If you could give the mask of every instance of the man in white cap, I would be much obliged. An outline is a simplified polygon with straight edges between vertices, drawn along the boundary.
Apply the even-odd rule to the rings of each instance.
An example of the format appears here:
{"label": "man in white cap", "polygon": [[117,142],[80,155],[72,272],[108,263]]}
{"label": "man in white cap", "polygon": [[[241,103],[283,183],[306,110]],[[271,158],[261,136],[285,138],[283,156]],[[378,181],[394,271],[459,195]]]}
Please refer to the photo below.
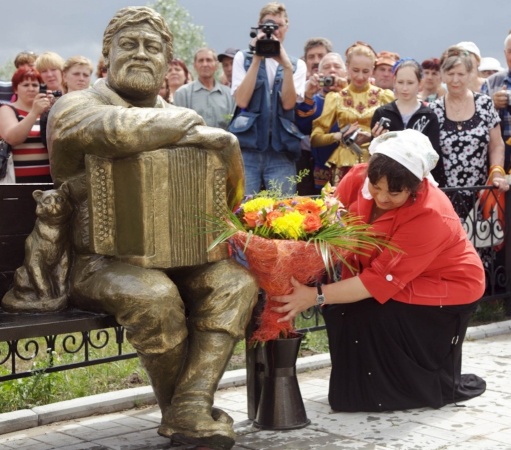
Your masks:
{"label": "man in white cap", "polygon": [[479,76],[483,78],[487,78],[495,73],[500,71],[505,70],[497,59],[492,57],[483,57],[480,64],[478,68]]}

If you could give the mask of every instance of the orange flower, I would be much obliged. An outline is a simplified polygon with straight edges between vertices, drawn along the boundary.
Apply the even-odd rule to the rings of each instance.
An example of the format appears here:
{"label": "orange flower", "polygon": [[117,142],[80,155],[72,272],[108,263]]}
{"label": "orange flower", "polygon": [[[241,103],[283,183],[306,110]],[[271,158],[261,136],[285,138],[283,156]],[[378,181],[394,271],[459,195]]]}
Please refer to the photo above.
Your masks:
{"label": "orange flower", "polygon": [[266,215],[266,226],[271,227],[272,225],[273,220],[284,215],[282,211],[278,210],[273,210]]}
{"label": "orange flower", "polygon": [[309,199],[305,201],[296,205],[295,209],[301,213],[304,214],[312,214],[319,215],[321,212],[321,206],[312,200]]}
{"label": "orange flower", "polygon": [[311,233],[319,230],[322,226],[322,224],[320,216],[316,214],[306,214],[303,224],[304,231],[307,233]]}
{"label": "orange flower", "polygon": [[256,210],[252,212],[246,212],[243,217],[243,219],[246,223],[249,228],[254,228],[259,225],[260,225],[260,219],[259,214]]}

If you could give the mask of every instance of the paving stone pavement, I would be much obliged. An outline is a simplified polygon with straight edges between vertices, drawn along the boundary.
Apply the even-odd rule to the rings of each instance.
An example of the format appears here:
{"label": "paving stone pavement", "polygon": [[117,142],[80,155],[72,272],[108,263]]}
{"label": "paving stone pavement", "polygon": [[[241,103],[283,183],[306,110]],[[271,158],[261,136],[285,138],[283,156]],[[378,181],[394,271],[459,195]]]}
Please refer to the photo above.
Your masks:
{"label": "paving stone pavement", "polygon": [[[333,413],[328,404],[327,397],[329,366],[298,373],[300,387],[310,425],[301,429],[285,431],[265,431],[256,429],[247,418],[246,388],[242,386],[218,390],[215,405],[225,410],[234,418],[237,438],[234,450],[303,450],[307,449],[334,450],[511,450],[511,320],[488,326],[469,329],[468,339],[464,343],[463,373],[477,373],[487,381],[487,391],[481,396],[456,406],[447,406],[437,410],[429,408],[379,413]],[[34,427],[0,435],[0,449],[35,450],[59,449],[121,450],[192,449],[186,446],[172,447],[169,440],[157,435],[156,430],[161,417],[158,408],[153,405],[144,407]]]}

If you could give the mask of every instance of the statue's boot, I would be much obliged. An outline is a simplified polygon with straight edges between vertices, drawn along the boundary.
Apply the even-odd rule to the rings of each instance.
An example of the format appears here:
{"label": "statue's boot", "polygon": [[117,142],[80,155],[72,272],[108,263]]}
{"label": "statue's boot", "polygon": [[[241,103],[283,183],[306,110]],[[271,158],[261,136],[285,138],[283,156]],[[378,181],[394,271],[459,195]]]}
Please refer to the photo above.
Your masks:
{"label": "statue's boot", "polygon": [[183,362],[185,358],[187,343],[183,342],[164,354],[158,355],[153,355],[138,353],[141,363],[148,375],[158,404],[161,410],[163,418],[167,414],[170,407],[175,390],[177,381],[181,371]]}
{"label": "statue's boot", "polygon": [[217,408],[213,408],[214,395],[234,349],[236,339],[224,332],[214,332],[191,330],[189,336],[187,358],[181,374],[178,380],[171,407],[163,418],[159,431],[161,435],[170,436],[173,443],[201,445],[214,449],[231,449],[234,444],[235,434],[233,428],[233,420],[228,414]]}

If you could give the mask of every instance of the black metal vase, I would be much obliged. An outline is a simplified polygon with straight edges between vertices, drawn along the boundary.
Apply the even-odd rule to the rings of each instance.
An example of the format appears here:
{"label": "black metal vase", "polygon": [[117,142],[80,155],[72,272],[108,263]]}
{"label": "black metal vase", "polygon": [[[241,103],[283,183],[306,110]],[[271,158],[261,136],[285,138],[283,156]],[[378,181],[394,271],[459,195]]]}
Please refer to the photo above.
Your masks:
{"label": "black metal vase", "polygon": [[301,428],[306,426],[311,422],[307,417],[296,375],[296,362],[303,334],[297,333],[287,338],[273,340],[266,342],[262,349],[265,367],[264,378],[262,389],[254,425],[259,428],[271,430],[285,430]]}

